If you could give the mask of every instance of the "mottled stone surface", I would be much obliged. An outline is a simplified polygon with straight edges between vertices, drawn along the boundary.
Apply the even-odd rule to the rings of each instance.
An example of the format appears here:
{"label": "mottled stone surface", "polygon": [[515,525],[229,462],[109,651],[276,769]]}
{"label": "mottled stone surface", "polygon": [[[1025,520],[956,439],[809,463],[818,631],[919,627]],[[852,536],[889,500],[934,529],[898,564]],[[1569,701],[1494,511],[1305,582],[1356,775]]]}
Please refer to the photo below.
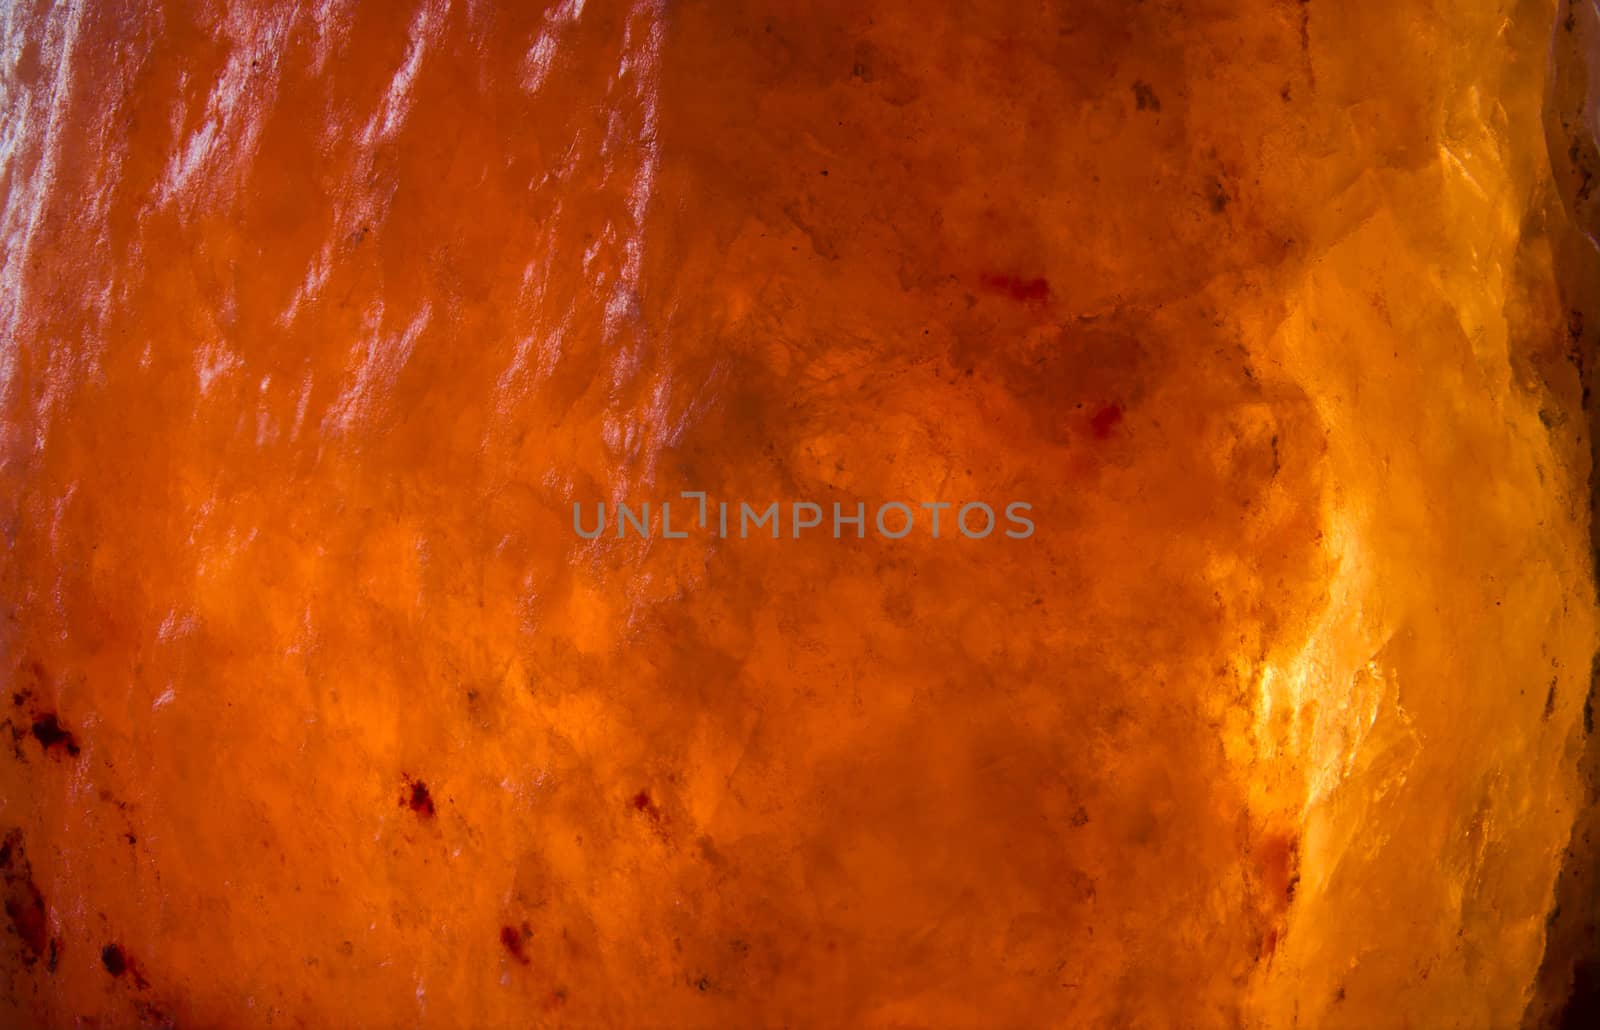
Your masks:
{"label": "mottled stone surface", "polygon": [[[1091,0],[1046,4],[615,2],[17,3],[0,15],[0,673],[12,744],[0,758],[1,1023],[22,1026],[1512,1026],[1566,990],[1565,966],[1539,974],[1562,859],[1578,810],[1595,626],[1585,383],[1594,334],[1577,296],[1587,150],[1546,146],[1552,34],[1593,32],[1594,12],[1549,1]],[[1031,502],[1033,537],[864,539],[579,538],[571,506],[670,499],[685,489],[736,502]]]}

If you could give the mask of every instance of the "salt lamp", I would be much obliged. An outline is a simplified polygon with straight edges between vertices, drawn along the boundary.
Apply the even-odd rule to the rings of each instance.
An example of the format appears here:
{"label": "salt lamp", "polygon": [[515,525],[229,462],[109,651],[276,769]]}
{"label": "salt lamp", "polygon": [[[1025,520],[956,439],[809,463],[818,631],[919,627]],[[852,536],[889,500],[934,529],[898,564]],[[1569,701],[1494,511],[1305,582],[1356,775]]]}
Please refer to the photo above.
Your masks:
{"label": "salt lamp", "polygon": [[22,1027],[1030,1026],[1369,1027],[1580,1025],[1596,985],[1593,490],[1597,9],[1564,0],[1169,0],[996,4],[627,0],[16,3],[0,19],[0,671],[11,746],[0,762],[0,863],[5,895],[0,1024]]}

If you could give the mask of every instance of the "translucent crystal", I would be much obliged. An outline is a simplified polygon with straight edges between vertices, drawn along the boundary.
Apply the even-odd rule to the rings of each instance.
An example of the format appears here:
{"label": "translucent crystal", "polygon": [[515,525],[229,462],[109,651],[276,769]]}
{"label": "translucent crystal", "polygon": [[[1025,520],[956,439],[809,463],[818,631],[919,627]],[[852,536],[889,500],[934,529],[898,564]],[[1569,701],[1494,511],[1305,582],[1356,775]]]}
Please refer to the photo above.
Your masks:
{"label": "translucent crystal", "polygon": [[[1558,881],[1579,810],[1595,627],[1586,392],[1594,341],[1588,187],[1593,125],[1573,58],[1596,40],[1594,10],[1553,3],[1093,0],[1062,4],[502,2],[89,4],[17,0],[0,19],[0,664],[13,746],[0,761],[0,864],[6,896],[0,1024],[20,1026],[1510,1026],[1560,1011],[1575,954],[1546,951]],[[1032,536],[832,534],[714,535],[717,503],[817,505],[1031,504]],[[574,533],[574,504],[695,507],[711,505],[685,539]]]}

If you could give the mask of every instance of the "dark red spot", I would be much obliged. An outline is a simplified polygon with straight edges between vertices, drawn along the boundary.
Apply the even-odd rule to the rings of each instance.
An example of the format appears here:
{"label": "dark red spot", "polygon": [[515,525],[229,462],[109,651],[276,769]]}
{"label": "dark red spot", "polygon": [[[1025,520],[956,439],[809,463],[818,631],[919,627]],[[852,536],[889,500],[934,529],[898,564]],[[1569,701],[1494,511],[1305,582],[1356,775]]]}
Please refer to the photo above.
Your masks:
{"label": "dark red spot", "polygon": [[23,943],[25,949],[24,962],[30,966],[43,955],[48,943],[46,905],[32,878],[31,865],[28,861],[20,832],[13,829],[0,847],[0,871],[3,875],[5,894],[4,908],[13,930]]}
{"label": "dark red spot", "polygon": [[989,273],[983,275],[980,280],[984,288],[1006,296],[1020,303],[1043,305],[1051,299],[1051,289],[1048,280],[1042,277],[1027,279],[1014,275]]}
{"label": "dark red spot", "polygon": [[1119,405],[1107,405],[1096,411],[1090,418],[1090,426],[1096,438],[1104,440],[1109,438],[1114,430],[1120,423],[1123,417],[1123,412]]}
{"label": "dark red spot", "polygon": [[17,935],[23,942],[28,952],[27,961],[30,965],[44,953],[47,945],[47,926],[45,906],[37,889],[29,880],[11,886],[5,905],[5,910]]}
{"label": "dark red spot", "polygon": [[631,807],[637,812],[641,813],[648,821],[650,829],[664,840],[668,837],[668,820],[664,811],[647,790],[641,790],[631,798]]}
{"label": "dark red spot", "polygon": [[640,790],[632,799],[632,807],[637,811],[642,813],[660,828],[663,814],[661,809],[646,790]]}
{"label": "dark red spot", "polygon": [[102,963],[108,973],[114,977],[121,977],[125,974],[131,979],[135,987],[141,991],[148,989],[150,985],[137,964],[118,944],[108,943],[101,950]]}
{"label": "dark red spot", "polygon": [[432,818],[435,814],[435,807],[428,789],[423,780],[411,781],[409,795],[402,799],[402,803],[420,818],[427,819]]}
{"label": "dark red spot", "polygon": [[1264,898],[1271,912],[1280,921],[1292,902],[1299,883],[1299,840],[1287,834],[1269,833],[1253,845],[1253,856],[1256,861]]}
{"label": "dark red spot", "polygon": [[502,944],[519,963],[526,965],[529,961],[524,949],[524,939],[522,933],[517,928],[510,925],[504,925],[500,932],[500,940]]}
{"label": "dark red spot", "polygon": [[77,756],[80,752],[74,736],[60,725],[57,716],[53,713],[46,713],[35,718],[32,727],[32,734],[47,753],[51,748],[60,747],[72,756]]}

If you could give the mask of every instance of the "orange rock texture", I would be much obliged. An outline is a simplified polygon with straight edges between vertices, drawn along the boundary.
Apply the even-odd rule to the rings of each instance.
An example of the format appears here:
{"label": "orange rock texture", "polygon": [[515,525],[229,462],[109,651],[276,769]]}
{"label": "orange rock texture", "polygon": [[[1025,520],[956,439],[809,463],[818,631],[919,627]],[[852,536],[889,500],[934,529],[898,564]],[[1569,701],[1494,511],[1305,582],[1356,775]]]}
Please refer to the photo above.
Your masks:
{"label": "orange rock texture", "polygon": [[[0,676],[9,735],[0,738],[1,1024],[20,1027],[1035,1026],[1506,1027],[1558,1005],[1570,975],[1538,976],[1582,787],[1596,623],[1591,555],[1584,220],[1593,148],[1570,55],[1600,40],[1592,5],[1539,0],[1062,0],[1052,3],[381,0],[178,4],[16,0],[0,18]],[[1028,503],[1032,534],[960,532],[960,507]],[[719,506],[777,502],[780,532],[719,533]],[[915,524],[897,540],[873,516],[896,501]],[[605,504],[609,524],[591,540],[573,522]],[[642,535],[614,517],[650,504]]]}

